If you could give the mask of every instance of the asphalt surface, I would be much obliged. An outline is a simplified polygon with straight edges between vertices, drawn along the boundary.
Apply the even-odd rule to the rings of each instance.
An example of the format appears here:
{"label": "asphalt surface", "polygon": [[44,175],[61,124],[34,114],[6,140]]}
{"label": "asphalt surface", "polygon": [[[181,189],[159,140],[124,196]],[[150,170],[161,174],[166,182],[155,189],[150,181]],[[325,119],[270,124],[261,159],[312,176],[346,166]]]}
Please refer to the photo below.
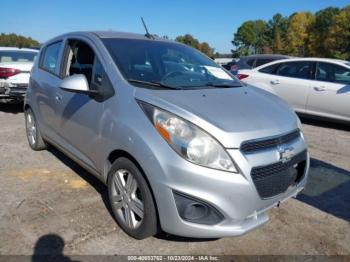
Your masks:
{"label": "asphalt surface", "polygon": [[350,127],[317,121],[303,120],[304,131],[308,141],[312,158],[309,182],[306,191],[296,199],[291,199],[277,208],[269,211],[270,219],[268,224],[241,237],[217,239],[190,239],[163,234],[141,241],[134,240],[126,235],[113,220],[108,204],[106,188],[102,183],[52,147],[47,151],[35,152],[30,149],[26,140],[24,128],[24,117],[20,105],[0,105],[0,241],[0,254],[20,254],[24,255],[62,253],[69,255],[86,254],[103,255],[126,254],[191,254],[234,255],[254,254],[295,255],[326,254],[331,255],[350,254]]}

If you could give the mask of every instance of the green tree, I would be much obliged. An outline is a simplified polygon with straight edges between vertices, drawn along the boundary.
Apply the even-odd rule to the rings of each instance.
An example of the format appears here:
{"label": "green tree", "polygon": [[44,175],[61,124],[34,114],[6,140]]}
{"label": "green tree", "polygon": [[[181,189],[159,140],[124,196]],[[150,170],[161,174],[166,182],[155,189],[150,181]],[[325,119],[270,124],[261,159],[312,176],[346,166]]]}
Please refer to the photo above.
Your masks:
{"label": "green tree", "polygon": [[13,34],[7,34],[1,33],[0,38],[0,46],[4,46],[17,47],[21,48],[24,47],[40,47],[40,43],[38,41],[34,40],[30,37],[26,37],[12,33]]}
{"label": "green tree", "polygon": [[253,21],[248,21],[243,23],[238,29],[234,36],[232,43],[236,48],[233,52],[238,54],[261,53],[263,52],[263,48],[265,47],[267,43],[266,39],[267,27],[267,23],[262,20],[257,20]]}
{"label": "green tree", "polygon": [[268,42],[270,47],[274,53],[284,53],[284,49],[286,40],[285,41],[288,25],[288,18],[282,16],[281,14],[277,13],[268,22],[268,31],[266,35],[267,35]]}
{"label": "green tree", "polygon": [[315,21],[313,25],[310,30],[310,44],[309,48],[310,50],[309,54],[313,56],[328,57],[332,57],[331,51],[327,45],[329,42],[330,35],[329,33],[331,28],[334,27],[336,15],[340,12],[339,8],[328,7],[315,13]]}
{"label": "green tree", "polygon": [[210,47],[210,45],[206,42],[202,42],[202,43],[197,39],[193,37],[193,36],[189,34],[187,34],[183,35],[177,36],[175,40],[178,42],[180,42],[190,46],[197,49],[203,53],[210,57],[214,57],[214,48]]}
{"label": "green tree", "polygon": [[350,5],[341,10],[334,18],[334,24],[330,27],[329,34],[329,38],[325,42],[326,47],[329,49],[331,56],[336,58],[350,60]]}
{"label": "green tree", "polygon": [[314,22],[315,18],[313,14],[309,12],[299,12],[292,15],[289,19],[289,23],[286,36],[286,50],[290,55],[299,56],[304,56],[308,54],[309,35],[310,29]]}

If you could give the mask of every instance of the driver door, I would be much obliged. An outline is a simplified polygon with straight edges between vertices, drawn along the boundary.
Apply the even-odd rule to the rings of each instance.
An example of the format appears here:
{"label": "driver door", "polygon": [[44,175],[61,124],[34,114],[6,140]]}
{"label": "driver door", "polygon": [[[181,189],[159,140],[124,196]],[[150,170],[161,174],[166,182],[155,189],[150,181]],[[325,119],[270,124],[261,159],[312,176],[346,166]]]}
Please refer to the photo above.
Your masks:
{"label": "driver door", "polygon": [[[61,89],[59,89],[56,94],[57,128],[59,136],[61,140],[60,145],[64,145],[65,149],[79,160],[82,161],[92,169],[97,170],[101,168],[97,162],[100,142],[100,124],[99,122],[102,118],[104,104],[102,99],[91,95],[73,92]],[[77,74],[81,74],[85,76],[89,84],[90,89],[98,90],[103,88],[109,82],[102,65],[96,54],[87,42],[72,39],[67,41],[65,59],[64,64],[66,65],[65,72],[65,77]]]}

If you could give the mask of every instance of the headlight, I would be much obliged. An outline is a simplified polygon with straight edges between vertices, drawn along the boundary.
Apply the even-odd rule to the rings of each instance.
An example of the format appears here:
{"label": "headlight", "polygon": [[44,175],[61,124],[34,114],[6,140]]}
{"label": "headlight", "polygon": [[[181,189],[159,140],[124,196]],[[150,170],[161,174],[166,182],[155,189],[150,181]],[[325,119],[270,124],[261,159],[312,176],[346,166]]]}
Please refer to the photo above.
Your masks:
{"label": "headlight", "polygon": [[304,139],[305,141],[305,137],[304,136],[302,124],[299,117],[296,115],[297,119],[297,125],[300,132],[300,134],[303,140]]}
{"label": "headlight", "polygon": [[234,163],[228,154],[218,141],[195,125],[175,115],[143,102],[138,102],[158,132],[171,147],[181,156],[187,160],[195,164],[215,169],[218,169],[231,172],[237,172],[237,170]]}

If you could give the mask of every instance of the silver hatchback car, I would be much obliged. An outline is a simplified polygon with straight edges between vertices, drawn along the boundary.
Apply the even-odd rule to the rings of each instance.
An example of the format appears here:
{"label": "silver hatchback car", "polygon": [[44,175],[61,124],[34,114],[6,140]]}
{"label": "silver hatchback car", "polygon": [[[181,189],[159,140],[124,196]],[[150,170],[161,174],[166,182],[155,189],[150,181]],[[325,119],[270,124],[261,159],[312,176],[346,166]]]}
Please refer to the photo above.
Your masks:
{"label": "silver hatchback car", "polygon": [[305,187],[309,166],[309,156],[299,120],[291,108],[276,96],[262,90],[244,85],[210,59],[194,49],[182,44],[147,35],[113,32],[77,32],[63,35],[52,39],[43,46],[32,70],[30,84],[25,100],[26,131],[30,147],[35,150],[45,149],[48,143],[55,146],[105,183],[108,187],[110,203],[117,223],[130,236],[139,239],[154,235],[161,229],[166,232],[187,237],[210,238],[241,235],[267,222],[266,210],[299,193]]}

